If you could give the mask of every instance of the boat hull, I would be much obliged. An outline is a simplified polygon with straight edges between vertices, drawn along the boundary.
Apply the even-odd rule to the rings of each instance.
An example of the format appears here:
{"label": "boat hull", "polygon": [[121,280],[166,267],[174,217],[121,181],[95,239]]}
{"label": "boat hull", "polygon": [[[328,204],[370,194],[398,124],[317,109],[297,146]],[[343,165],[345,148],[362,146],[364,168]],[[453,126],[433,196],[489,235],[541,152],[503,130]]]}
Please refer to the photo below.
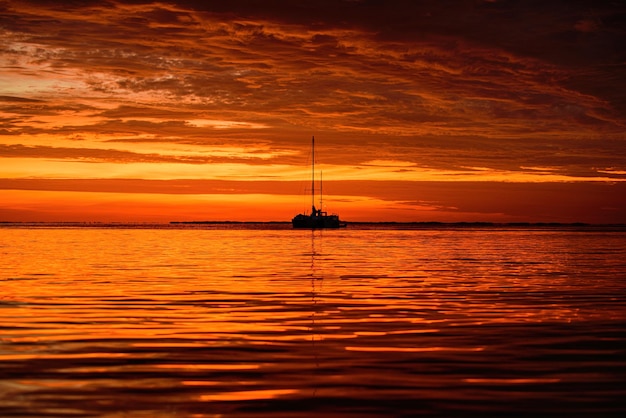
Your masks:
{"label": "boat hull", "polygon": [[300,214],[293,217],[292,222],[293,228],[304,229],[334,229],[344,227],[346,226],[346,223],[340,221],[337,215],[312,216],[310,215]]}

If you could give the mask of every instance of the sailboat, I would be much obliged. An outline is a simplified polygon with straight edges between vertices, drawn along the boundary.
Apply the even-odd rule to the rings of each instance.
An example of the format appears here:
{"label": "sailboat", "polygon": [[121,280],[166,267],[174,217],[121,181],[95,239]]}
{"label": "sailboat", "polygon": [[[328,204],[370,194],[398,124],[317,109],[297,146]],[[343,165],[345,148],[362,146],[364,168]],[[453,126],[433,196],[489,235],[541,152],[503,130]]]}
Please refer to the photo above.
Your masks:
{"label": "sailboat", "polygon": [[[313,135],[311,144],[312,152],[311,191],[311,201],[312,209],[310,214],[302,213],[295,216],[292,220],[293,228],[308,229],[325,229],[346,227],[346,223],[340,220],[338,214],[329,214],[321,209],[317,209],[315,206],[315,140]],[[320,180],[320,208],[322,206],[321,179]]]}

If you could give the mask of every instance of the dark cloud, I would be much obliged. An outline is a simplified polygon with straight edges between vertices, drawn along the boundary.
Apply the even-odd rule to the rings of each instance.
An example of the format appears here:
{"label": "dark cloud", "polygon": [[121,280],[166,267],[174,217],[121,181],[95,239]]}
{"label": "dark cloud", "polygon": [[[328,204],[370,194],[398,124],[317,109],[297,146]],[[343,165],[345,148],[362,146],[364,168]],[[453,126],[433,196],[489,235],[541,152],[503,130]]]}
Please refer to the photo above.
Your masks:
{"label": "dark cloud", "polygon": [[161,155],[149,154],[143,154],[112,149],[69,148],[38,146],[10,145],[0,145],[0,156],[11,158],[44,158],[48,160],[61,160],[87,162],[120,162],[124,163],[137,162],[147,162],[158,163],[169,162],[206,163],[207,159],[202,159],[166,157]]}
{"label": "dark cloud", "polygon": [[20,97],[10,96],[0,96],[0,102],[11,103],[16,103],[20,104],[29,103],[39,103],[42,101],[40,100]]}
{"label": "dark cloud", "polygon": [[[546,92],[552,82],[577,76],[561,68],[536,60],[541,54],[512,55],[516,45],[530,43],[507,33],[533,33],[538,37],[555,35],[547,30],[559,8],[509,6],[461,2],[454,8],[444,2],[366,2],[332,2],[335,8],[325,8],[323,3],[301,5],[290,2],[242,2],[203,5],[194,3],[174,6],[112,3],[107,6],[92,6],[85,20],[65,11],[48,10],[46,20],[35,14],[17,14],[15,29],[40,26],[49,30],[34,31],[29,41],[53,47],[40,51],[37,59],[58,68],[75,67],[87,72],[106,73],[115,77],[94,77],[87,81],[95,91],[122,95],[124,91],[165,94],[169,100],[190,98],[210,109],[271,109],[278,112],[293,108],[311,108],[315,116],[332,110],[349,119],[367,120],[376,128],[375,121],[364,117],[368,109],[376,111],[375,102],[362,96],[359,103],[331,92],[339,86],[345,91],[360,91],[385,100],[386,118],[397,114],[396,123],[448,120],[455,127],[454,119],[467,120],[449,104],[477,98],[489,103],[496,121],[526,120],[537,115],[523,112],[532,99],[544,95],[544,105],[538,110],[548,119],[555,113],[547,104],[551,101],[582,99],[556,89]],[[564,40],[554,52],[577,50]],[[442,102],[420,100],[424,92],[437,96]],[[405,35],[397,38],[382,36],[395,30]],[[580,112],[590,114],[589,104],[582,103]],[[541,35],[527,29],[542,28]],[[539,38],[534,44],[546,45]],[[607,113],[609,104],[600,107]],[[310,21],[325,23],[311,26]],[[466,119],[476,116],[470,111]]]}
{"label": "dark cloud", "polygon": [[158,163],[199,164],[242,163],[251,165],[260,164],[277,163],[281,162],[281,158],[254,158],[255,151],[251,152],[249,157],[226,156],[222,157],[216,156],[175,156],[108,149],[94,148],[78,148],[16,145],[6,145],[0,144],[0,158],[37,158],[47,160],[92,163]]}

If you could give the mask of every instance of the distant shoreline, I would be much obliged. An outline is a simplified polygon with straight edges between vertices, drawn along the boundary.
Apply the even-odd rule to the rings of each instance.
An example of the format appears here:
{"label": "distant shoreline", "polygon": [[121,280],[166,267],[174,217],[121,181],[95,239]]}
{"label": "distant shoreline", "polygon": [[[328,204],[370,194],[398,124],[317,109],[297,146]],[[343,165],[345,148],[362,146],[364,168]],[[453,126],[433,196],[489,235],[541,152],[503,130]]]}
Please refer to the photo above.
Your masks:
{"label": "distant shoreline", "polygon": [[[408,222],[386,221],[377,221],[371,222],[355,221],[353,222],[347,221],[347,227],[380,227],[422,229],[469,228],[622,228],[626,229],[626,223],[616,223],[598,224],[579,222],[572,222],[570,223],[560,222],[454,222],[422,221]],[[175,225],[283,225],[291,225],[291,222],[279,221],[171,221],[170,224]]]}
{"label": "distant shoreline", "polygon": [[[512,222],[508,223],[494,222],[442,222],[432,221],[410,222],[383,221],[373,222],[358,222],[347,222],[347,229],[455,229],[501,229],[505,228],[518,229],[553,229],[588,230],[598,229],[605,230],[610,229],[618,231],[626,231],[626,223],[597,224],[578,222],[567,223],[553,222]],[[157,229],[193,227],[215,227],[250,228],[291,229],[291,222],[285,221],[181,221],[159,222],[78,222],[74,221],[54,222],[24,222],[0,221],[0,228],[20,227],[45,228],[132,228]]]}

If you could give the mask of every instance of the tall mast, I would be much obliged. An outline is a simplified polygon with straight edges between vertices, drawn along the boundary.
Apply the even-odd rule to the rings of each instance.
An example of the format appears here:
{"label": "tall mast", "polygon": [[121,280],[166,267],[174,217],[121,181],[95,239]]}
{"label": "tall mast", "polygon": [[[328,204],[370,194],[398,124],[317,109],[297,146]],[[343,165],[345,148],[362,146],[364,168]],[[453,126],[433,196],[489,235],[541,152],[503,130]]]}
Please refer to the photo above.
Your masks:
{"label": "tall mast", "polygon": [[322,171],[320,171],[320,210],[323,210],[323,184]]}
{"label": "tall mast", "polygon": [[[315,152],[314,147],[315,143],[314,140],[314,136],[312,136],[312,181],[311,185],[312,197],[312,208],[314,207],[315,199],[315,185],[314,176],[315,156]],[[316,215],[313,212],[312,215]]]}

